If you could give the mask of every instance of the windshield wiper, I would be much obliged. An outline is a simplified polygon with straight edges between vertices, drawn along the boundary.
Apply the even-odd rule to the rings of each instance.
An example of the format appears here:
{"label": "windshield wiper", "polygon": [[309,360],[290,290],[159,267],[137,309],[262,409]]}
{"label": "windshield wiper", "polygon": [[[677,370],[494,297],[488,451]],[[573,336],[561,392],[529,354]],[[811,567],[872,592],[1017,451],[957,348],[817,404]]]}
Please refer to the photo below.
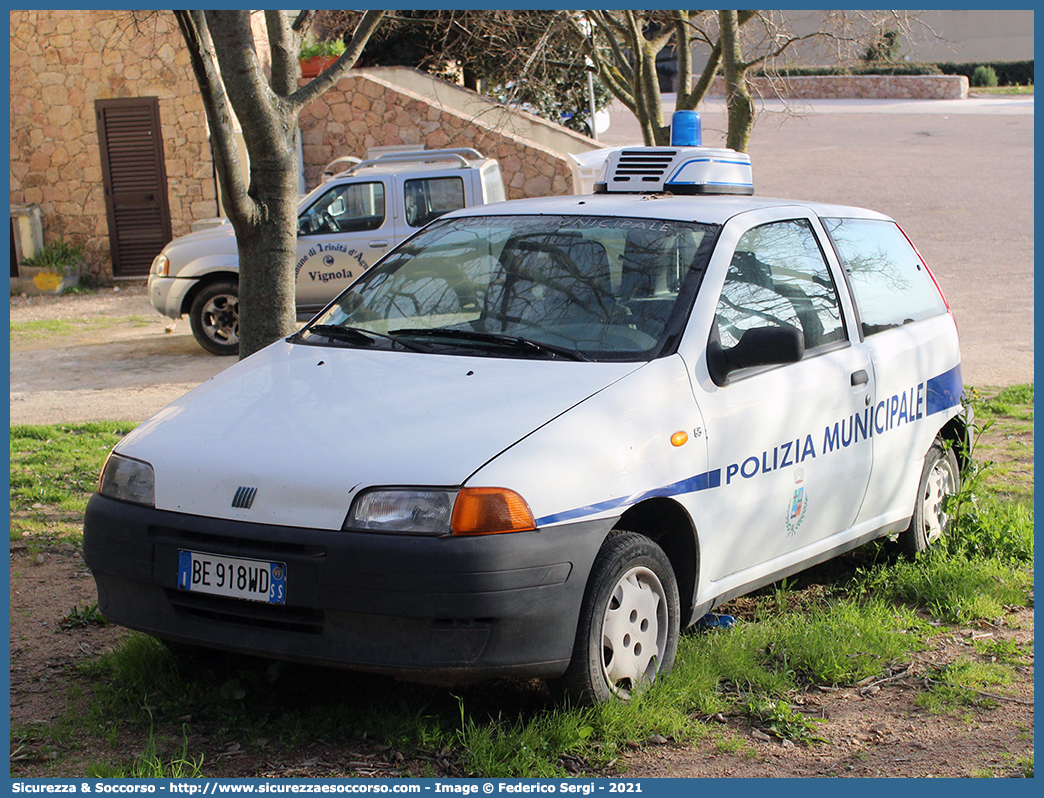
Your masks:
{"label": "windshield wiper", "polygon": [[375,344],[378,339],[384,339],[405,349],[418,352],[430,352],[431,349],[400,340],[393,335],[385,334],[366,329],[330,324],[316,324],[307,328],[301,332],[315,333],[331,339],[371,346]]}
{"label": "windshield wiper", "polygon": [[592,361],[589,357],[575,350],[548,344],[521,337],[504,334],[444,328],[404,328],[391,331],[391,335],[398,337],[403,336],[413,336],[433,338],[445,338],[478,343],[490,343],[518,351],[524,350],[543,355],[557,356],[577,361]]}

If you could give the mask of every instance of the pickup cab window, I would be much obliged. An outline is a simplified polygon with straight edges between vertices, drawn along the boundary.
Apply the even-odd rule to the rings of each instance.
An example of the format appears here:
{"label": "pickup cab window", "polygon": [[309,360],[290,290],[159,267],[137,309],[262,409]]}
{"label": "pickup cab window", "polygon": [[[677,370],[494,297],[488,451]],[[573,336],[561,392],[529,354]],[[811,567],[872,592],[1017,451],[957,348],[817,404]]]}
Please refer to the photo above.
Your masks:
{"label": "pickup cab window", "polygon": [[385,187],[383,182],[368,182],[337,186],[320,196],[299,218],[298,235],[302,236],[375,230],[381,227],[385,218]]}
{"label": "pickup cab window", "polygon": [[459,177],[436,177],[407,180],[404,187],[406,223],[412,227],[422,227],[445,213],[462,208],[466,206],[463,180]]}

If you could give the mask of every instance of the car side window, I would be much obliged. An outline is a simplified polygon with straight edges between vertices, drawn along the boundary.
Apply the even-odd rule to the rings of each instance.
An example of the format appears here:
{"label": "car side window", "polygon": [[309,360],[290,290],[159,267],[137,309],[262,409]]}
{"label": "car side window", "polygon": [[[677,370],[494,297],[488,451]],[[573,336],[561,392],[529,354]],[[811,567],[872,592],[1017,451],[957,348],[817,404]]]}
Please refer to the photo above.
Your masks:
{"label": "car side window", "polygon": [[716,310],[716,319],[721,346],[726,349],[735,345],[747,329],[773,326],[796,329],[801,335],[807,351],[846,340],[837,292],[822,252],[807,220],[799,219],[772,223],[753,228],[742,236],[734,253]]}
{"label": "car side window", "polygon": [[407,180],[404,187],[406,223],[412,227],[422,227],[447,212],[465,207],[464,185],[461,177],[438,177],[430,178]]}
{"label": "car side window", "polygon": [[916,251],[896,224],[889,221],[832,218],[822,220],[848,275],[865,337],[873,334],[945,312],[945,304],[939,291]]}
{"label": "car side window", "polygon": [[385,218],[385,188],[383,182],[369,182],[336,186],[324,194],[299,217],[298,235],[303,236],[323,234],[357,232],[375,230],[382,226]]}

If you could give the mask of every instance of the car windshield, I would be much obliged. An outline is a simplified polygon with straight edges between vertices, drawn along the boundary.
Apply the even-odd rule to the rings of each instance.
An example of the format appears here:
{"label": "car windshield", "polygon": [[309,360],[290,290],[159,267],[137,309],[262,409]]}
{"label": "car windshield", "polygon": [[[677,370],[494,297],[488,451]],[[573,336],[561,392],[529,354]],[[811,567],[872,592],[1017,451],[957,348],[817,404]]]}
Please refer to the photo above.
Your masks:
{"label": "car windshield", "polygon": [[299,335],[298,341],[340,346],[371,346],[507,357],[534,357],[626,361],[648,360],[674,351],[707,263],[717,226],[649,219],[584,216],[481,216],[443,220],[409,241],[357,281]]}

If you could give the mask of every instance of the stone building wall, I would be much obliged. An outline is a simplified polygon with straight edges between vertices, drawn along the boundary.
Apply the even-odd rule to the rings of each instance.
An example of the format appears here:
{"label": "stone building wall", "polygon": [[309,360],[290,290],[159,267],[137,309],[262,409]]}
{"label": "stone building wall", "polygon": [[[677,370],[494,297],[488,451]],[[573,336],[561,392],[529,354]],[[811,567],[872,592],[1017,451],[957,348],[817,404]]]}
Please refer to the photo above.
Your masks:
{"label": "stone building wall", "polygon": [[480,118],[476,119],[371,76],[352,73],[301,112],[300,119],[306,185],[310,188],[317,184],[322,167],[339,155],[363,156],[369,147],[393,145],[414,145],[431,149],[471,147],[488,157],[498,158],[503,173],[507,197],[511,199],[573,193],[571,173],[566,157],[521,138]]}
{"label": "stone building wall", "polygon": [[217,214],[213,167],[204,110],[175,19],[169,12],[89,11],[10,11],[11,60],[10,203],[39,205],[44,217],[45,243],[60,237],[84,247],[90,271],[104,279],[111,277],[112,268],[94,100],[130,97],[158,97],[173,235],[190,232],[192,220]]}
{"label": "stone building wall", "polygon": [[[753,78],[752,92],[764,98],[808,99],[968,99],[969,81],[965,76],[920,75],[848,75],[844,76],[798,76],[787,78]],[[720,96],[725,94],[724,79],[719,77],[712,84],[709,94]]]}

